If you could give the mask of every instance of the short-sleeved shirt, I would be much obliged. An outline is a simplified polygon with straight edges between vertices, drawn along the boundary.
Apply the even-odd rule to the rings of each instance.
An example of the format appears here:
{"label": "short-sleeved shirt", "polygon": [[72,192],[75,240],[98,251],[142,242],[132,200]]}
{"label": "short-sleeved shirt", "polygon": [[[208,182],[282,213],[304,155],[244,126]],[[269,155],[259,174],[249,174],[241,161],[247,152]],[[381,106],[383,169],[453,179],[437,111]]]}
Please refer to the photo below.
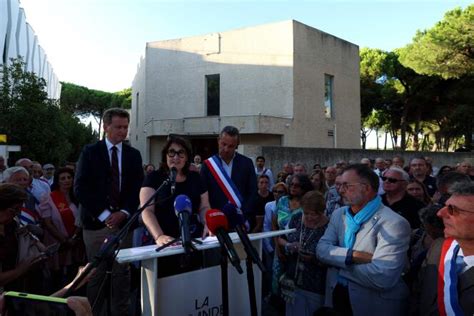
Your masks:
{"label": "short-sleeved shirt", "polygon": [[385,205],[403,217],[409,222],[412,229],[416,229],[420,227],[420,221],[418,211],[425,206],[423,203],[410,195],[406,193],[404,197],[400,200],[396,202],[391,205],[389,205],[387,201],[386,194],[384,194],[381,196],[383,204]]}
{"label": "short-sleeved shirt", "polygon": [[297,208],[292,210],[291,208],[290,210],[290,201],[289,196],[282,196],[277,203],[277,222],[280,230],[288,228],[288,224],[292,217],[298,214],[303,212],[303,211],[302,207]]}
{"label": "short-sleeved shirt", "polygon": [[[206,192],[205,188],[198,173],[193,171],[189,171],[184,182],[176,182],[175,194],[171,195],[171,189],[169,183],[155,199],[155,215],[164,233],[165,234],[174,237],[180,237],[179,222],[174,209],[174,201],[177,196],[183,194],[190,198],[192,205],[192,210],[193,216],[191,216],[190,225],[191,233],[193,237],[201,237],[202,225],[199,221],[199,210],[201,199],[201,195]],[[150,187],[156,190],[168,177],[166,174],[160,171],[154,171],[148,175],[147,175],[143,183],[142,187]]]}

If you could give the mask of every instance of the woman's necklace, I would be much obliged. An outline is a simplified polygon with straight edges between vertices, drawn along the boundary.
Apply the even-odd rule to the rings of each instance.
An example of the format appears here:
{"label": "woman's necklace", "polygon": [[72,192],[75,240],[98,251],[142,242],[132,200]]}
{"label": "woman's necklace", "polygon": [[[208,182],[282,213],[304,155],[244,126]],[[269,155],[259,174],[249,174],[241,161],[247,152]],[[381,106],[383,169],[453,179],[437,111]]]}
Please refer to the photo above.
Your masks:
{"label": "woman's necklace", "polygon": [[306,247],[317,229],[315,228],[307,228],[303,223],[303,219],[302,221],[301,228],[300,241],[301,249],[307,250],[304,248],[307,248]]}

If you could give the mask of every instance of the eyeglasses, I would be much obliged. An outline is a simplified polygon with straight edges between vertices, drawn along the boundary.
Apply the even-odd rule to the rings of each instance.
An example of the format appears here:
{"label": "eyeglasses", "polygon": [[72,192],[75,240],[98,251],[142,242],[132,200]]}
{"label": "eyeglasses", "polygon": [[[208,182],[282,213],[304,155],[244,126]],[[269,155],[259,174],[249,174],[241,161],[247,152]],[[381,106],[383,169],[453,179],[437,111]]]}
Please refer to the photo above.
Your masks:
{"label": "eyeglasses", "polygon": [[353,183],[348,183],[344,182],[340,184],[340,188],[346,190],[351,187],[359,185],[369,185],[366,183],[357,182]]}
{"label": "eyeglasses", "polygon": [[175,157],[177,154],[179,158],[184,158],[186,154],[186,151],[183,149],[178,150],[180,151],[176,151],[173,149],[169,149],[167,153],[167,156],[171,158]]}
{"label": "eyeglasses", "polygon": [[272,193],[282,194],[286,194],[286,191],[282,190],[273,190]]}
{"label": "eyeglasses", "polygon": [[398,179],[382,176],[380,177],[383,182],[388,181],[390,183],[394,183],[406,181],[402,179]]}
{"label": "eyeglasses", "polygon": [[449,205],[445,205],[445,208],[446,206],[448,212],[451,216],[455,214],[455,213],[457,214],[461,212],[470,213],[474,213],[474,211],[465,210],[458,207],[454,205],[450,204]]}

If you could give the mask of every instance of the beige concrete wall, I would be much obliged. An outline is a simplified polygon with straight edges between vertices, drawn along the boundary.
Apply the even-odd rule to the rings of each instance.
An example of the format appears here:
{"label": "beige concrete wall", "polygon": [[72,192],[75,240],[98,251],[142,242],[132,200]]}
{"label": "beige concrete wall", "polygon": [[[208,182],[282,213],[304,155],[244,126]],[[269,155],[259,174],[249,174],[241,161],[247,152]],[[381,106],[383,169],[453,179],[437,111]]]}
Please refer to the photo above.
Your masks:
{"label": "beige concrete wall", "polygon": [[129,126],[129,134],[130,144],[139,150],[142,154],[143,159],[148,156],[147,135],[149,132],[149,123],[147,124],[148,113],[147,115],[148,107],[146,93],[146,60],[142,57],[138,66],[137,67],[137,72],[132,83],[132,105],[130,113],[131,115],[131,120]]}
{"label": "beige concrete wall", "polygon": [[206,104],[205,75],[220,74],[221,92],[220,116],[249,115],[268,115],[286,117],[292,117],[292,60],[293,42],[291,21],[241,29],[232,31],[181,39],[148,43],[146,51],[147,67],[147,82],[146,86],[151,116],[169,119],[206,116]]}
{"label": "beige concrete wall", "polygon": [[[147,43],[144,60],[142,60],[133,84],[132,98],[136,98],[136,92],[141,93],[138,108],[138,124],[136,124],[136,100],[132,99],[131,143],[141,150],[143,157],[154,157],[155,149],[147,144],[154,144],[153,136],[163,136],[169,133],[196,135],[216,135],[224,125],[234,125],[242,132],[244,145],[275,145],[305,147],[334,147],[334,139],[326,134],[337,125],[336,138],[337,148],[359,148],[360,109],[359,104],[359,59],[357,46],[295,21],[285,21],[276,23],[187,38]],[[206,117],[206,90],[205,75],[220,74],[220,117]],[[324,72],[334,76],[334,119],[328,119],[324,117]]]}
{"label": "beige concrete wall", "polygon": [[161,160],[161,152],[166,143],[166,137],[162,136],[152,136],[154,137],[149,137],[147,140],[149,148],[149,155],[146,157],[142,157],[144,162],[146,161],[154,164],[156,168],[158,168],[160,164]]}
{"label": "beige concrete wall", "polygon": [[[359,55],[358,46],[295,21],[294,23],[294,119],[290,133],[286,134],[283,145],[302,147],[315,147],[360,148],[360,110]],[[333,114],[331,119],[325,118],[324,96],[325,74],[334,75]],[[328,135],[328,130],[335,130],[336,140]]]}
{"label": "beige concrete wall", "polygon": [[395,151],[368,150],[354,149],[309,148],[280,147],[272,146],[255,146],[252,151],[248,150],[248,153],[254,156],[263,155],[266,159],[266,165],[271,168],[273,172],[280,171],[285,162],[296,162],[300,161],[305,163],[309,169],[316,163],[326,166],[332,165],[341,160],[348,161],[358,162],[363,158],[367,158],[374,159],[378,157],[387,158],[392,158],[397,155],[403,156],[406,166],[412,158],[419,156],[432,157],[434,166],[440,167],[444,165],[449,165],[454,166],[458,163],[464,160],[472,157],[472,153],[456,153],[434,152]]}

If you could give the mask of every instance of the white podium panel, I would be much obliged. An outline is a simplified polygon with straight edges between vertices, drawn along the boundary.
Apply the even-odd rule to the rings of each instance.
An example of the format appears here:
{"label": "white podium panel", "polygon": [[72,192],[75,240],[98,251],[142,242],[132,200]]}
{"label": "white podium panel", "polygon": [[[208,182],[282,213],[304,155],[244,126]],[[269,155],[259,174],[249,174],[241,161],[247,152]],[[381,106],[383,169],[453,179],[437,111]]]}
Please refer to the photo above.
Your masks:
{"label": "white podium panel", "polygon": [[[142,260],[141,274],[142,294],[141,302],[143,315],[216,316],[222,314],[221,270],[219,265],[158,279],[156,274],[159,268],[156,258],[185,253],[180,245],[167,248],[159,252],[155,251],[156,245],[119,250],[116,260],[120,263]],[[237,233],[229,233],[241,261],[241,266],[245,273],[239,275],[232,264],[228,265],[229,315],[250,315],[249,293],[246,275],[246,255]],[[249,238],[261,257],[262,239],[290,233],[294,229],[288,230],[254,234],[249,234]],[[259,315],[261,310],[261,294],[262,274],[255,262],[253,268],[257,307]],[[199,251],[220,247],[216,237],[209,237],[204,240],[202,245],[195,245]]]}
{"label": "white podium panel", "polygon": [[[215,266],[173,276],[158,279],[157,302],[157,315],[222,315],[221,271],[220,266]],[[232,265],[228,265],[229,297],[229,310],[232,315],[250,315],[250,309],[249,300],[248,287],[245,275],[246,271],[245,261],[242,261],[242,267],[245,274],[239,275]],[[257,305],[260,310],[261,294],[261,274],[255,264],[253,269],[255,277]]]}

